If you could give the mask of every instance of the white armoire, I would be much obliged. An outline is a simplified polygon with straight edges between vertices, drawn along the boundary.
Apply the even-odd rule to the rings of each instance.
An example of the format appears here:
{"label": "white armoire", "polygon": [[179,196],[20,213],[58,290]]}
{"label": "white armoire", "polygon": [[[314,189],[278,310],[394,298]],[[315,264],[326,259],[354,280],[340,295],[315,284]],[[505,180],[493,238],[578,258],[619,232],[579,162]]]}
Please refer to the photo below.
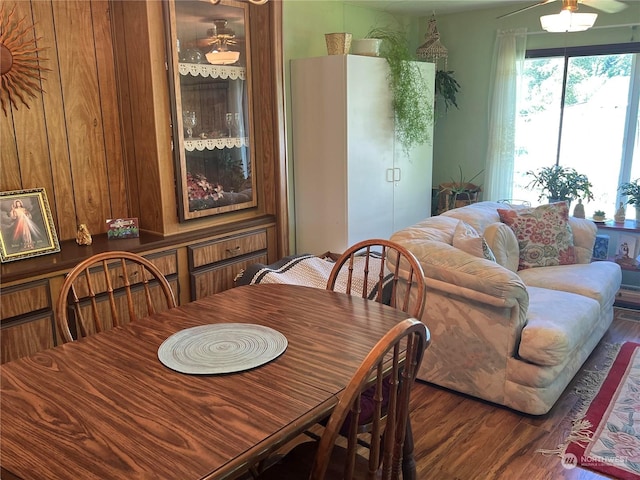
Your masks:
{"label": "white armoire", "polygon": [[[291,75],[294,200],[295,212],[296,252],[318,254],[328,251],[340,254],[350,245],[368,238],[389,238],[392,233],[430,216],[432,184],[432,131],[430,141],[415,147],[407,154],[396,139],[391,94],[388,84],[388,65],[384,58],[350,55],[331,55],[322,57],[291,60]],[[434,64],[418,61],[428,86],[434,86]]]}

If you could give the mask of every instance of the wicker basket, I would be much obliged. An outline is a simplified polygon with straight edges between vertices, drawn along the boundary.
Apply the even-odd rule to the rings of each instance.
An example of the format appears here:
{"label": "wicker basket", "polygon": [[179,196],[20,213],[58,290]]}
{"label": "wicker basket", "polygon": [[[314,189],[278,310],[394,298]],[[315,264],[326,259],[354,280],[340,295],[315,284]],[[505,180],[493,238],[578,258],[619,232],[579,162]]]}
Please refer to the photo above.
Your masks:
{"label": "wicker basket", "polygon": [[344,55],[349,53],[352,38],[352,34],[348,33],[330,33],[325,35],[327,50],[329,55]]}

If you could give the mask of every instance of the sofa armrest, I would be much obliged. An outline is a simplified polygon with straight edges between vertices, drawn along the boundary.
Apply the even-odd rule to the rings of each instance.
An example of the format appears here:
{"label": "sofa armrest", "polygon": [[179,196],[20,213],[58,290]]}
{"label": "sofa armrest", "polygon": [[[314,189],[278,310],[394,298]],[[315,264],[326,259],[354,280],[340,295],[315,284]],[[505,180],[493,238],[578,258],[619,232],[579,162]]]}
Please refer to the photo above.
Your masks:
{"label": "sofa armrest", "polygon": [[[442,285],[434,284],[435,280],[429,279],[428,283],[426,307],[422,319],[432,333],[432,343],[426,352],[418,374],[419,379],[470,395],[500,404],[506,404],[505,386],[509,362],[517,355],[522,329],[526,322],[526,312],[517,305],[510,308],[506,306],[501,307],[492,305],[486,302],[487,298],[478,292],[470,292],[451,284]],[[475,300],[470,300],[470,296],[477,296]],[[451,290],[459,288],[457,292]]]}
{"label": "sofa armrest", "polygon": [[433,288],[498,307],[511,307],[519,304],[520,310],[526,312],[528,304],[528,294],[525,285],[517,274],[492,261],[471,255],[451,245],[438,241],[403,238],[401,234],[395,234],[391,239],[406,247],[417,259],[423,267],[426,283],[429,288]]}

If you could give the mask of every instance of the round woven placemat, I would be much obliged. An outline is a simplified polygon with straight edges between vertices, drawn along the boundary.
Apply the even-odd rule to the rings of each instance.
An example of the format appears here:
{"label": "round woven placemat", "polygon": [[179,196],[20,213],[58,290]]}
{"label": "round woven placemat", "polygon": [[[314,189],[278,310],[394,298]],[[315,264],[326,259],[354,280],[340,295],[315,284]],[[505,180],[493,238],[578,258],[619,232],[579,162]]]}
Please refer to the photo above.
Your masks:
{"label": "round woven placemat", "polygon": [[178,372],[190,374],[220,374],[237,372],[247,370],[264,364],[276,358],[286,350],[288,343],[286,337],[274,329],[260,325],[237,323],[222,323],[194,327],[177,332],[165,340],[158,349],[158,358],[166,366]]}

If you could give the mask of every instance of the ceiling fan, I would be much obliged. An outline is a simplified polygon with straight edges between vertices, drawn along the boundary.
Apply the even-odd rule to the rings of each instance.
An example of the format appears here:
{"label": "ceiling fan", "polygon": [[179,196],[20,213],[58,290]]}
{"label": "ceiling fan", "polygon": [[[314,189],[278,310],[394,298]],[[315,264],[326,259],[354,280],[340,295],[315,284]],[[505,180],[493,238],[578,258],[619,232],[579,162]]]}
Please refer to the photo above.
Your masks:
{"label": "ceiling fan", "polygon": [[[618,0],[562,0],[562,11],[576,12],[578,9],[578,4],[583,4],[606,13],[616,13],[628,8],[626,4]],[[519,9],[498,17],[498,19],[503,18],[540,6],[555,2],[557,0],[542,0],[539,2]]]}
{"label": "ceiling fan", "polygon": [[237,44],[236,36],[234,31],[227,27],[227,19],[216,19],[212,21],[215,26],[207,31],[208,37],[207,42],[211,49],[205,56],[210,64],[218,64],[229,65],[237,62],[241,52],[229,50],[228,46]]}
{"label": "ceiling fan", "polygon": [[218,45],[224,48],[228,45],[233,45],[237,43],[235,32],[231,29],[227,27],[227,19],[214,19],[213,21],[214,27],[207,30],[208,37],[207,42],[210,45]]}

